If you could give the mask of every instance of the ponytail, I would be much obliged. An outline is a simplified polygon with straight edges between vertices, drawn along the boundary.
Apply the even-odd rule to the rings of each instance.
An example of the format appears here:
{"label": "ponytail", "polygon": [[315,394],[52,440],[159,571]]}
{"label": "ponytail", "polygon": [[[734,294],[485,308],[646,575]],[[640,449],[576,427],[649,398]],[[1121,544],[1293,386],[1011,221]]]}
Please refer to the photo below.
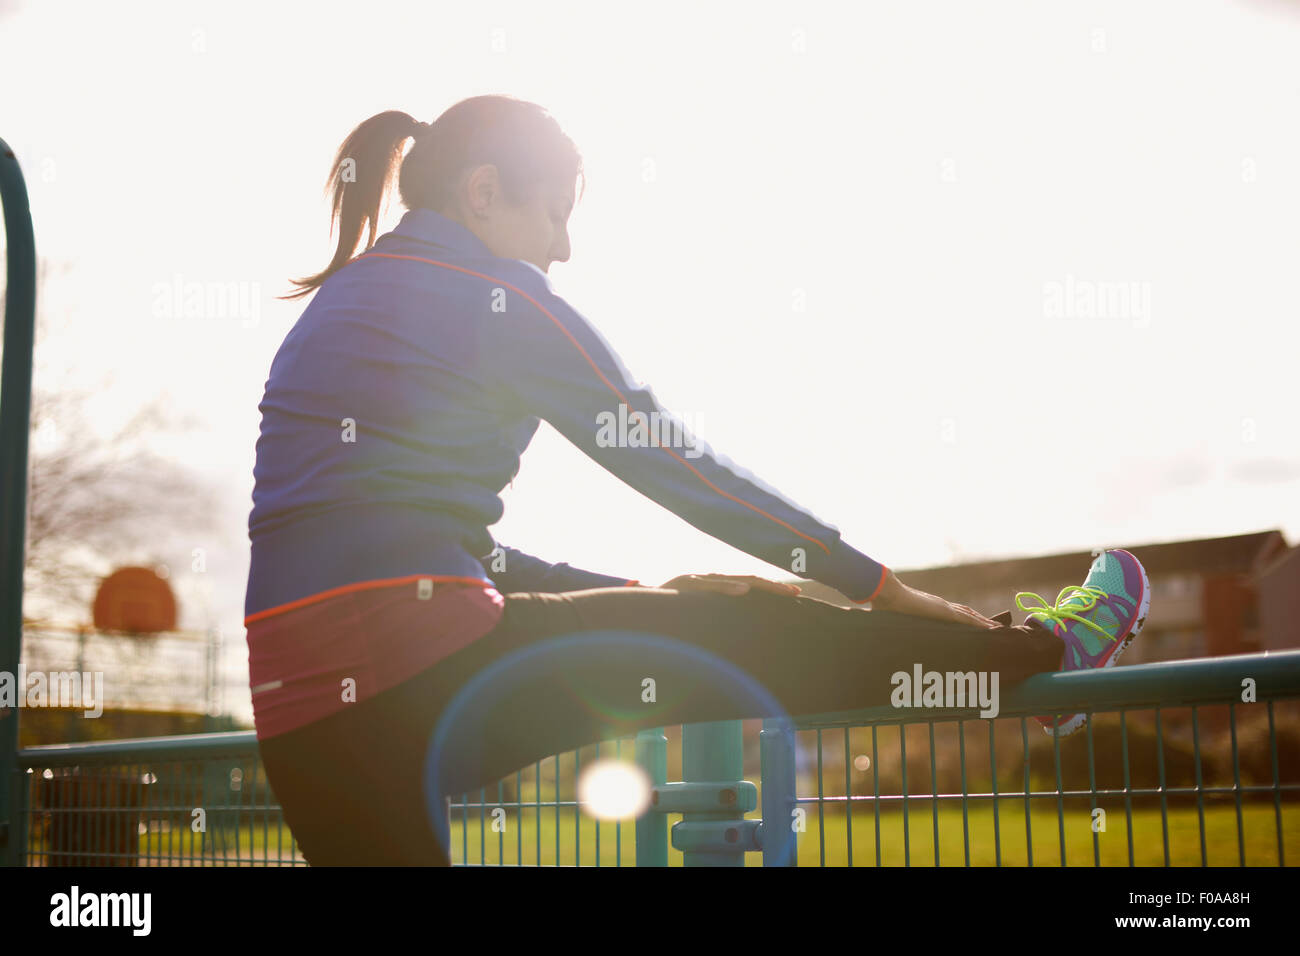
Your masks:
{"label": "ponytail", "polygon": [[[308,295],[351,260],[364,233],[368,228],[367,250],[375,243],[381,208],[399,164],[399,194],[408,208],[427,208],[441,212],[454,202],[454,193],[461,171],[478,164],[496,165],[505,197],[514,204],[528,201],[534,189],[545,181],[572,183],[583,174],[581,154],[553,117],[538,105],[504,95],[483,95],[460,101],[444,112],[433,124],[422,123],[403,111],[387,111],[371,117],[355,128],[339,148],[325,189],[332,192],[331,233],[338,225],[338,245],[328,266],[317,275],[291,280],[298,290],[280,298],[295,299]],[[417,138],[404,160],[402,154],[408,138]]]}
{"label": "ponytail", "polygon": [[281,298],[296,299],[309,294],[352,258],[364,228],[369,228],[368,249],[375,241],[381,206],[401,157],[405,141],[428,127],[402,111],[387,111],[367,119],[354,129],[339,148],[325,190],[332,191],[331,234],[337,224],[339,232],[338,246],[327,268],[316,275],[292,281],[299,290]]}

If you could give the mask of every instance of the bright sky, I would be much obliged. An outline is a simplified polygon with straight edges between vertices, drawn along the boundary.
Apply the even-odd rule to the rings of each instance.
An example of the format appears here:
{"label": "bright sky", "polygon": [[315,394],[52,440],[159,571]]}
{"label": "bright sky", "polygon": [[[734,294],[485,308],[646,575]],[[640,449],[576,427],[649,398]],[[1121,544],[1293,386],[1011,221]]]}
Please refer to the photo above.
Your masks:
{"label": "bright sky", "polygon": [[[202,582],[177,580],[188,625],[234,634],[230,667],[243,667],[242,606],[257,408],[272,356],[303,305],[276,301],[290,278],[319,270],[332,252],[323,187],[337,144],[363,118],[394,107],[430,121],[464,96],[501,91],[545,104],[585,153],[589,185],[571,220],[573,259],[552,268],[554,286],[604,332],[632,370],[711,445],[841,530],[849,543],[894,568],[1282,528],[1300,538],[1300,426],[1295,395],[1300,247],[1300,5],[1275,0],[1052,3],[563,3],[0,3],[0,129],[28,173],[40,255],[63,270],[43,288],[41,306],[65,328],[43,358],[76,382],[114,377],[95,409],[107,425],[160,393],[204,425],[168,450],[227,487],[228,540],[207,542],[209,573]],[[620,483],[543,426],[507,499],[497,538],[548,559],[657,583],[679,573],[721,571],[779,576],[783,573],[704,535]],[[159,290],[196,281],[247,297],[225,315],[188,318]]]}

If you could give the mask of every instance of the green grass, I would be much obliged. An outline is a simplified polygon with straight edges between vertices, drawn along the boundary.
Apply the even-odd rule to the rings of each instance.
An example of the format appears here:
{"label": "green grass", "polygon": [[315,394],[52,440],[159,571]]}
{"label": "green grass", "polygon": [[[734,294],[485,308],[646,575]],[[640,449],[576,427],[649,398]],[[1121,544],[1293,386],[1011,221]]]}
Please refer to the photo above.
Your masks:
{"label": "green grass", "polygon": [[[996,839],[992,801],[986,800],[970,804],[967,820],[971,866],[989,866],[1000,865],[1027,866],[1031,856],[1033,866],[1062,866],[1061,835],[1063,818],[1065,864],[1073,866],[1128,866],[1129,828],[1122,802],[1106,804],[1105,832],[1093,833],[1090,802],[1064,800],[1064,815],[1058,815],[1055,800],[1034,799],[1027,841],[1023,798],[999,799]],[[888,866],[935,866],[934,814],[928,801],[920,801],[909,807],[905,845],[903,810],[893,808],[880,814],[881,864]],[[1274,866],[1278,864],[1276,817],[1272,805],[1253,804],[1242,808],[1242,841],[1246,866]],[[1211,866],[1239,866],[1237,818],[1232,804],[1205,807],[1205,862]],[[1201,866],[1200,827],[1196,807],[1186,805],[1169,809],[1167,820],[1170,866]],[[1133,864],[1139,866],[1163,866],[1165,862],[1161,813],[1158,805],[1132,810]],[[962,810],[958,803],[941,806],[938,815],[939,862],[944,866],[964,866],[966,855]],[[876,855],[875,815],[870,805],[853,808],[853,865],[875,865]],[[826,866],[843,866],[848,864],[846,821],[843,812],[825,813]],[[1288,863],[1300,862],[1300,807],[1283,804],[1283,843]],[[799,839],[799,865],[819,865],[818,812],[813,803],[808,806],[807,831]],[[910,846],[910,856],[905,859],[904,846]]]}
{"label": "green grass", "polygon": [[[167,833],[153,833],[140,836],[140,851],[142,859],[152,858],[163,866],[171,859],[186,863],[192,855],[197,865],[201,859],[205,865],[241,865],[251,861],[255,863],[283,861],[287,863],[295,859],[295,845],[288,827],[271,816],[264,827],[260,819],[251,824],[225,828],[209,826],[207,834],[192,833],[188,828]],[[296,856],[300,866],[303,858]]]}
{"label": "green grass", "polygon": [[[995,866],[999,842],[1003,866],[1026,866],[1028,861],[1023,797],[999,800],[996,844],[991,800],[971,802],[968,814],[970,861],[972,866]],[[882,807],[880,818],[881,864],[887,866],[934,866],[934,820],[928,800],[912,800],[907,819],[911,861],[905,861],[903,812],[899,806]],[[468,825],[468,864],[516,865],[518,842],[522,842],[524,865],[536,865],[539,827],[534,810],[525,808],[520,832],[514,812],[507,815],[505,834],[493,833],[490,814],[484,822],[485,852],[481,857],[479,811],[471,810]],[[1246,866],[1277,866],[1277,823],[1271,803],[1243,806],[1242,831]],[[1209,866],[1238,866],[1237,816],[1232,803],[1205,807],[1206,860]],[[1201,840],[1195,804],[1170,808],[1167,818],[1170,866],[1201,866]],[[1060,834],[1055,800],[1035,799],[1031,817],[1033,866],[1060,866]],[[1065,861],[1070,866],[1094,866],[1094,849],[1089,802],[1065,800]],[[1159,805],[1132,810],[1133,863],[1140,866],[1164,866],[1164,846]],[[1101,866],[1128,866],[1128,827],[1122,802],[1107,805],[1106,831],[1096,834]],[[962,810],[958,803],[939,808],[938,823],[941,866],[965,865]],[[873,866],[876,860],[875,816],[869,802],[853,807],[853,865]],[[848,865],[846,821],[842,809],[827,807],[823,819],[826,866]],[[806,805],[806,829],[797,840],[800,866],[818,866],[822,859],[816,802]],[[1282,805],[1284,849],[1289,866],[1300,862],[1300,805]],[[556,815],[554,809],[541,808],[540,864],[556,865]],[[559,865],[574,865],[574,811],[571,806],[560,811]],[[581,820],[581,865],[596,865],[596,821],[585,817]],[[600,866],[616,865],[614,824],[602,823]],[[452,811],[453,863],[465,862],[461,811]],[[634,825],[624,823],[621,863],[635,866]],[[669,865],[682,865],[682,854],[669,847]],[[761,854],[747,854],[746,865],[761,865]],[[669,815],[669,827],[681,817]]]}
{"label": "green grass", "polygon": [[[261,819],[235,827],[209,826],[207,833],[193,833],[187,825],[139,835],[137,843],[138,865],[153,866],[180,865],[240,865],[273,863],[279,860],[288,863],[295,859],[302,865],[302,858],[294,854],[295,847],[289,827],[269,816],[264,827]],[[41,866],[51,851],[49,841],[34,833],[28,841],[28,865]],[[87,866],[113,865],[121,855],[106,851],[87,855]],[[97,842],[92,836],[87,842],[92,846]]]}

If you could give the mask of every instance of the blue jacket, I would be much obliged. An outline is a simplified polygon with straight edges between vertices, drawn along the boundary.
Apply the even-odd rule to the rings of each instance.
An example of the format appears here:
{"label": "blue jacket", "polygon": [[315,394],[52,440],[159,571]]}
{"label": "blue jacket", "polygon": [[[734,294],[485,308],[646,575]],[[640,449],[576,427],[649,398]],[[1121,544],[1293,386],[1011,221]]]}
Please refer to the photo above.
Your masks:
{"label": "blue jacket", "polygon": [[348,585],[428,575],[492,582],[499,591],[558,591],[627,584],[629,579],[550,564],[498,545],[487,530],[504,514],[500,493],[519,471],[520,458],[543,419],[606,470],[699,529],[792,574],[826,583],[860,604],[872,599],[886,567],[842,541],[840,533],[710,447],[660,404],[650,388],[635,381],[596,326],[555,292],[547,274],[530,263],[495,256],[467,227],[426,208],[408,211],[395,229],[327,279],[287,335],[273,361],[263,398],[249,527],[252,553],[244,613],[270,612]]}

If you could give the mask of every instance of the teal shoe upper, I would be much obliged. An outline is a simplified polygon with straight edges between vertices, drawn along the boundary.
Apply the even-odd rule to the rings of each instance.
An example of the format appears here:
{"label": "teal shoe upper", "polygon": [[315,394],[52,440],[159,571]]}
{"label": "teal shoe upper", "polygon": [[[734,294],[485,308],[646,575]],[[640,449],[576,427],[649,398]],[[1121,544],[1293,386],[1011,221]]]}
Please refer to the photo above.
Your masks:
{"label": "teal shoe upper", "polygon": [[[1029,612],[1026,620],[1035,621],[1061,639],[1067,647],[1063,671],[1101,666],[1135,624],[1142,593],[1142,572],[1135,558],[1126,551],[1104,551],[1095,558],[1083,585],[1064,587],[1051,607],[1040,595],[1030,592],[1019,592],[1016,597],[1017,608]],[[1038,605],[1027,605],[1022,598],[1036,598]]]}

